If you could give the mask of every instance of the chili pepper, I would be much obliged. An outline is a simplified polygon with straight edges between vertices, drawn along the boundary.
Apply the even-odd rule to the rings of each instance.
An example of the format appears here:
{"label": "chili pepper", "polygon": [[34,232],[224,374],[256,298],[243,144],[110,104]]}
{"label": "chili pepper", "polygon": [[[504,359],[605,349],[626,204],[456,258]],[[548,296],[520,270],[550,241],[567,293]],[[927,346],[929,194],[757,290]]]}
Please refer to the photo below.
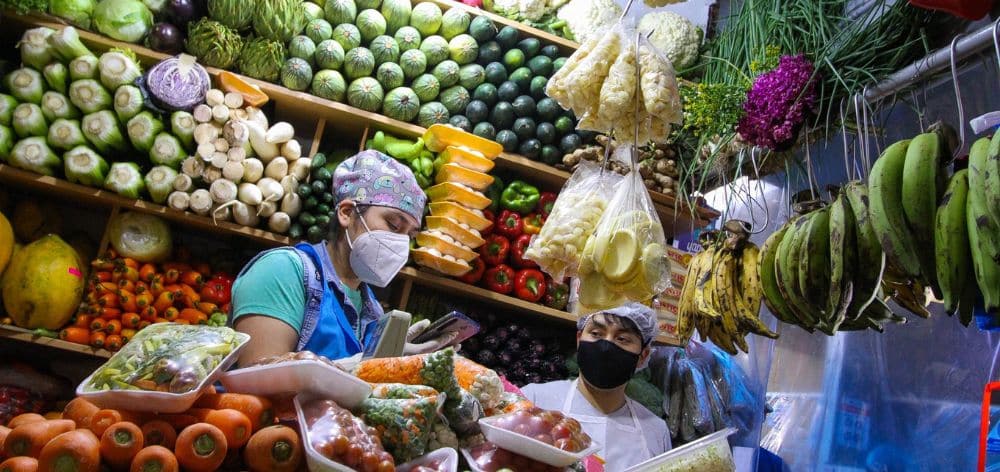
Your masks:
{"label": "chili pepper", "polygon": [[122,312],[119,308],[102,307],[96,310],[95,315],[101,319],[108,320],[115,319],[120,317]]}
{"label": "chili pepper", "polygon": [[104,293],[97,298],[97,303],[100,307],[117,308],[119,305],[119,298],[117,294],[113,293]]}
{"label": "chili pepper", "polygon": [[434,174],[434,167],[433,160],[425,156],[420,156],[409,161],[409,166],[422,189],[432,185],[432,177]]}
{"label": "chili pepper", "polygon": [[193,288],[199,288],[204,284],[204,278],[199,272],[192,270],[182,273],[180,279],[180,283],[189,286]]}
{"label": "chili pepper", "polygon": [[136,260],[135,259],[126,257],[122,259],[123,264],[127,267],[138,270],[140,266],[140,263]]}
{"label": "chili pepper", "polygon": [[137,328],[142,320],[138,313],[126,313],[121,316],[121,321],[123,328]]}
{"label": "chili pepper", "polygon": [[494,177],[493,183],[488,187],[484,193],[492,201],[488,208],[490,211],[495,212],[499,209],[504,188],[504,183],[500,178]]}
{"label": "chili pepper", "polygon": [[465,274],[459,277],[459,280],[471,285],[476,285],[482,278],[485,272],[486,266],[481,257],[477,257],[470,262],[472,270]]}
{"label": "chili pepper", "polygon": [[558,196],[556,193],[550,192],[541,192],[538,203],[538,211],[545,219],[550,215]]}
{"label": "chili pepper", "polygon": [[975,21],[987,15],[991,10],[993,3],[991,0],[909,0],[910,4],[921,8],[935,10],[940,10],[956,16]]}
{"label": "chili pepper", "polygon": [[124,279],[133,282],[133,283],[137,281],[139,276],[138,271],[136,268],[128,266],[118,266],[113,273],[113,281],[118,282]]}
{"label": "chili pepper", "polygon": [[109,271],[100,271],[95,273],[95,277],[101,282],[113,282],[113,273]]}
{"label": "chili pepper", "polygon": [[557,283],[551,279],[547,279],[547,288],[545,296],[543,298],[543,303],[547,306],[559,310],[564,310],[568,304],[569,290],[569,285],[562,283]]}
{"label": "chili pepper", "polygon": [[103,258],[99,258],[91,261],[91,267],[99,271],[110,271],[114,270],[116,266],[115,262],[111,259]]}
{"label": "chili pepper", "polygon": [[504,264],[500,264],[486,271],[484,275],[484,281],[486,288],[495,292],[503,294],[509,294],[513,290],[515,270]]}
{"label": "chili pepper", "polygon": [[524,255],[527,250],[533,235],[524,234],[513,241],[511,245],[510,258],[512,266],[520,269],[537,268],[538,266],[536,262],[524,258]]}
{"label": "chili pepper", "polygon": [[139,310],[141,310],[148,306],[152,306],[153,302],[155,301],[151,293],[145,292],[146,293],[136,294],[136,305]]}
{"label": "chili pepper", "polygon": [[539,234],[544,223],[544,220],[541,214],[537,213],[532,213],[522,218],[523,226],[523,233],[528,235]]}
{"label": "chili pepper", "polygon": [[90,337],[90,331],[85,327],[74,326],[72,327],[67,327],[60,331],[59,338],[65,341],[86,345],[89,343]]}
{"label": "chili pepper", "polygon": [[538,188],[523,181],[519,180],[515,180],[508,185],[502,193],[501,200],[501,207],[521,214],[527,214],[534,210],[539,201],[540,195]]}
{"label": "chili pepper", "polygon": [[200,295],[202,300],[221,305],[229,302],[231,295],[231,283],[224,279],[217,279],[213,278],[207,282],[200,292]]}
{"label": "chili pepper", "polygon": [[523,222],[520,215],[515,212],[507,210],[501,212],[496,221],[496,225],[495,232],[512,240],[513,240],[523,234]]}
{"label": "chili pepper", "polygon": [[211,314],[219,311],[217,304],[208,302],[200,302],[196,304],[196,309],[206,314]]}
{"label": "chili pepper", "polygon": [[101,318],[97,318],[92,320],[89,327],[92,332],[103,332],[107,325],[107,321]]}
{"label": "chili pepper", "polygon": [[151,306],[147,306],[141,310],[138,314],[144,319],[152,319],[157,317],[158,311],[155,307]]}
{"label": "chili pepper", "polygon": [[179,285],[181,294],[181,301],[184,307],[189,308],[195,308],[197,303],[201,302],[200,296],[196,290],[190,286],[183,284]]}
{"label": "chili pepper", "polygon": [[118,290],[118,286],[112,282],[101,282],[96,284],[93,291],[99,294],[109,293],[114,293]]}
{"label": "chili pepper", "polygon": [[139,295],[145,293],[153,294],[149,289],[149,285],[146,282],[140,281],[134,283],[134,294]]}
{"label": "chili pepper", "polygon": [[505,237],[498,234],[495,234],[488,237],[485,244],[480,249],[480,255],[485,265],[491,267],[503,264],[506,262],[510,247],[510,242]]}
{"label": "chili pepper", "polygon": [[543,298],[546,292],[546,285],[544,273],[534,269],[526,269],[517,272],[514,279],[515,293],[516,297],[529,302],[537,302]]}
{"label": "chili pepper", "polygon": [[155,265],[150,263],[146,263],[141,266],[139,270],[139,276],[140,280],[146,282],[151,282],[152,278],[156,273],[156,269]]}
{"label": "chili pepper", "polygon": [[489,226],[481,231],[480,232],[481,237],[484,239],[493,234],[495,227],[496,227],[495,222],[496,217],[495,213],[487,209],[483,211],[484,218],[491,222],[490,223]]}
{"label": "chili pepper", "polygon": [[136,300],[136,295],[130,292],[123,290],[118,291],[119,302],[119,306],[126,312],[139,312],[138,306]]}
{"label": "chili pepper", "polygon": [[150,291],[155,295],[153,296],[159,297],[163,293],[165,289],[163,277],[161,274],[158,274],[153,277],[153,280],[149,283],[150,287]]}

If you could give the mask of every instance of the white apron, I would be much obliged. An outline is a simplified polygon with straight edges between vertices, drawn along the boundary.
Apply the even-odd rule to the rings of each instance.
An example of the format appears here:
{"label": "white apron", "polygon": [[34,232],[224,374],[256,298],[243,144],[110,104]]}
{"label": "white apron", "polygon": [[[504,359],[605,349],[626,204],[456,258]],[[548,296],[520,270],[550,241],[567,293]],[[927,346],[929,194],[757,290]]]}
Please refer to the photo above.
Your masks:
{"label": "white apron", "polygon": [[[605,470],[612,472],[621,471],[638,464],[653,457],[647,445],[647,441],[633,406],[633,400],[626,398],[625,404],[634,425],[630,427],[614,421],[609,422],[606,416],[592,416],[570,413],[574,396],[578,391],[579,378],[571,383],[562,409],[562,413],[575,419],[580,423],[584,432],[603,447],[599,453],[605,462]],[[608,441],[609,433],[612,440]]]}

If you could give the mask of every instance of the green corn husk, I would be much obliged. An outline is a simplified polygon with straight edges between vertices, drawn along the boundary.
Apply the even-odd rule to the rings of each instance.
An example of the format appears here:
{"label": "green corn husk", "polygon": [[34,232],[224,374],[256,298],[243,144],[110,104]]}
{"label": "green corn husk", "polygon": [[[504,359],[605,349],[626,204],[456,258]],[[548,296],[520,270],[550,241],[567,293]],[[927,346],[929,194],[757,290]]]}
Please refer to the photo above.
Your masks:
{"label": "green corn husk", "polygon": [[131,162],[117,162],[112,164],[104,182],[104,188],[108,189],[128,198],[138,199],[145,189],[143,178],[138,164]]}
{"label": "green corn husk", "polygon": [[98,68],[101,83],[109,90],[114,90],[123,85],[131,84],[143,74],[135,59],[117,51],[110,51],[101,55]]}
{"label": "green corn husk", "polygon": [[149,152],[150,161],[154,164],[167,166],[175,170],[180,169],[181,164],[187,156],[187,153],[179,140],[171,134],[165,132],[161,132],[155,136],[152,147]]}
{"label": "green corn husk", "polygon": [[76,80],[70,84],[69,91],[69,97],[72,103],[85,114],[93,113],[111,108],[112,104],[112,97],[104,87],[98,82],[92,79]]}
{"label": "green corn husk", "polygon": [[8,163],[19,168],[40,174],[50,176],[55,175],[57,169],[62,163],[60,159],[48,146],[44,137],[35,137],[23,139],[15,144],[8,159]]}
{"label": "green corn husk", "polygon": [[109,170],[109,165],[100,155],[88,147],[84,146],[77,146],[65,153],[63,157],[64,163],[64,172],[67,178],[70,182],[95,187],[99,187],[103,185]]}
{"label": "green corn husk", "polygon": [[68,62],[83,56],[95,56],[81,41],[75,27],[67,27],[54,33],[48,39],[49,43],[53,50],[63,62]]}
{"label": "green corn husk", "polygon": [[208,14],[211,19],[223,24],[227,27],[237,31],[244,31],[250,28],[253,20],[253,12],[259,2],[244,0],[208,0],[207,5]]}
{"label": "green corn husk", "polygon": [[56,119],[49,127],[47,135],[47,142],[53,149],[67,151],[78,146],[86,145],[87,142],[80,128],[80,122],[76,120]]}
{"label": "green corn husk", "polygon": [[116,90],[114,97],[114,103],[113,107],[118,117],[121,122],[127,122],[142,111],[144,103],[142,93],[138,87],[131,85],[123,85]]}
{"label": "green corn husk", "polygon": [[69,69],[70,79],[73,81],[88,79],[97,79],[99,59],[93,55],[83,55],[85,56],[80,56],[69,62]]}
{"label": "green corn husk", "polygon": [[67,92],[67,87],[68,69],[61,62],[54,62],[47,65],[43,68],[42,72],[49,89],[64,94]]}
{"label": "green corn husk", "polygon": [[15,138],[14,131],[9,127],[0,125],[0,162],[7,162],[14,144]]}
{"label": "green corn husk", "polygon": [[85,136],[92,146],[102,155],[114,157],[115,154],[128,150],[128,144],[126,139],[122,133],[118,122],[113,113],[107,109],[89,114],[83,117],[81,128]]}
{"label": "green corn husk", "polygon": [[19,103],[14,97],[4,94],[0,94],[0,125],[7,126],[11,125],[14,110]]}
{"label": "green corn husk", "polygon": [[232,68],[240,54],[243,44],[243,40],[239,33],[219,22],[203,17],[200,21],[189,23],[186,44],[187,52],[197,57],[200,63],[206,66],[228,69]]}
{"label": "green corn husk", "polygon": [[5,79],[5,84],[11,95],[20,102],[26,102],[38,104],[40,103],[45,87],[42,75],[36,70],[29,68],[21,68],[9,73]]}
{"label": "green corn husk", "polygon": [[45,27],[40,27],[27,30],[23,35],[17,46],[20,50],[22,63],[39,71],[58,57],[50,45],[49,38],[55,31],[53,29]]}
{"label": "green corn husk", "polygon": [[155,139],[160,132],[163,131],[163,123],[148,111],[143,111],[128,121],[126,126],[128,135],[131,142],[136,149],[144,153],[148,153],[152,147]]}
{"label": "green corn husk", "polygon": [[162,166],[156,166],[147,173],[144,179],[145,186],[152,200],[156,203],[161,204],[165,203],[169,195],[173,190],[173,183],[179,173],[170,167],[161,165]]}
{"label": "green corn husk", "polygon": [[268,1],[258,2],[253,12],[253,28],[256,33],[260,37],[285,44],[306,27],[306,19],[301,0],[270,0]]}
{"label": "green corn husk", "polygon": [[43,95],[41,107],[43,114],[48,122],[52,122],[58,119],[76,119],[80,117],[80,112],[70,101],[68,97],[58,92],[50,91]]}
{"label": "green corn husk", "polygon": [[272,41],[262,38],[256,38],[247,42],[238,60],[238,66],[241,72],[250,77],[274,83],[278,80],[285,56],[285,49],[282,43]]}
{"label": "green corn husk", "polygon": [[17,135],[21,138],[40,136],[47,136],[48,128],[45,118],[40,107],[32,103],[22,103],[15,108],[12,120],[13,127]]}
{"label": "green corn husk", "polygon": [[171,133],[183,144],[184,148],[190,152],[195,149],[193,134],[195,128],[197,124],[191,113],[183,111],[177,111],[172,114],[170,119]]}

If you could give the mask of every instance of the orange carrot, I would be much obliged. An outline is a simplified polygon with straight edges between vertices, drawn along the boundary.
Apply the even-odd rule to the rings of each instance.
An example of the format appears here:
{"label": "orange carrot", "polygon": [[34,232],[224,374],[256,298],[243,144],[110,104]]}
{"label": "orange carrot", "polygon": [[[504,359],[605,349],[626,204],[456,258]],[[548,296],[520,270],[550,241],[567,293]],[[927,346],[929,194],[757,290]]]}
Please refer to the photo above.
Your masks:
{"label": "orange carrot", "polygon": [[4,451],[4,442],[9,433],[10,433],[11,429],[4,426],[0,425],[0,460],[4,457],[3,449]]}
{"label": "orange carrot", "polygon": [[105,409],[101,409],[92,416],[90,429],[95,435],[102,436],[106,429],[119,422],[128,421],[136,424],[141,423],[142,416],[136,413],[122,410]]}
{"label": "orange carrot", "polygon": [[175,454],[180,465],[188,472],[208,472],[216,470],[225,460],[228,448],[225,436],[217,427],[206,423],[197,423],[184,429],[178,436],[175,448]]}
{"label": "orange carrot", "polygon": [[60,331],[59,338],[62,340],[74,343],[86,345],[89,344],[90,334],[89,329],[76,326],[71,326]]}
{"label": "orange carrot", "polygon": [[74,322],[73,325],[77,327],[86,328],[89,332],[89,325],[92,319],[91,315],[80,313],[78,313]]}
{"label": "orange carrot", "polygon": [[146,293],[136,294],[136,304],[140,311],[141,310],[148,306],[152,306],[154,301],[155,301],[151,293],[147,292]]}
{"label": "orange carrot", "polygon": [[0,472],[36,472],[38,469],[38,461],[34,458],[23,456],[14,457],[0,463]]}
{"label": "orange carrot", "polygon": [[153,306],[157,312],[162,313],[167,309],[173,306],[174,300],[174,294],[170,292],[164,291],[159,293],[153,304]]}
{"label": "orange carrot", "polygon": [[179,466],[176,458],[170,449],[156,445],[143,448],[134,458],[131,465],[130,472],[179,472]]}
{"label": "orange carrot", "polygon": [[279,425],[264,428],[252,435],[244,451],[244,460],[251,472],[294,472],[298,470],[302,462],[303,452],[297,432],[291,428]]}
{"label": "orange carrot", "polygon": [[138,312],[138,306],[136,302],[136,295],[130,291],[121,290],[120,289],[118,293],[120,306],[124,312]]}
{"label": "orange carrot", "polygon": [[108,321],[104,331],[109,335],[111,335],[120,333],[123,326],[121,320],[117,319],[113,319]]}
{"label": "orange carrot", "polygon": [[139,279],[145,282],[150,282],[156,274],[156,265],[149,263],[147,263],[142,265],[139,269]]}
{"label": "orange carrot", "polygon": [[76,423],[77,428],[90,429],[93,416],[101,409],[84,398],[78,397],[72,400],[64,406],[63,414],[64,418],[72,420]]}
{"label": "orange carrot", "polygon": [[124,313],[121,318],[121,324],[123,328],[136,329],[141,321],[142,321],[141,316],[137,313]]}
{"label": "orange carrot", "polygon": [[226,437],[228,446],[233,449],[237,449],[246,444],[252,433],[252,424],[246,415],[236,410],[230,409],[223,409],[217,410],[197,408],[193,408],[187,412],[202,421],[213,425],[220,429]]}
{"label": "orange carrot", "polygon": [[100,444],[100,451],[102,459],[116,469],[123,469],[128,467],[134,457],[144,446],[143,434],[140,428],[133,423],[124,421],[115,424],[105,430],[101,437]]}
{"label": "orange carrot", "polygon": [[169,321],[173,321],[178,319],[180,313],[178,309],[172,306],[165,310],[160,313],[163,318]]}
{"label": "orange carrot", "polygon": [[123,329],[120,335],[122,339],[122,343],[125,344],[129,342],[135,335],[137,331],[136,329]]}
{"label": "orange carrot", "polygon": [[192,270],[185,272],[181,275],[179,280],[181,284],[187,285],[193,288],[197,288],[201,287],[204,283],[204,276],[196,271]]}
{"label": "orange carrot", "polygon": [[204,394],[196,402],[194,406],[200,408],[219,409],[234,409],[246,415],[250,420],[255,431],[262,427],[271,425],[274,421],[272,405],[268,399],[252,395],[232,393],[225,393],[221,394]]}
{"label": "orange carrot", "polygon": [[117,308],[101,307],[95,310],[95,315],[106,321],[118,318],[121,316],[122,311]]}
{"label": "orange carrot", "polygon": [[173,427],[175,431],[183,430],[185,428],[199,422],[197,418],[192,415],[185,413],[181,413],[179,414],[161,414],[157,416],[157,419],[161,420]]}
{"label": "orange carrot", "polygon": [[105,348],[111,351],[118,351],[122,347],[123,343],[122,337],[118,334],[111,334],[106,337],[105,344]]}
{"label": "orange carrot", "polygon": [[154,445],[158,445],[172,450],[175,446],[177,434],[175,429],[172,425],[165,421],[160,419],[145,422],[141,428],[146,446]]}
{"label": "orange carrot", "polygon": [[35,413],[26,413],[16,416],[9,421],[7,427],[13,429],[24,424],[44,421],[45,419],[42,415]]}
{"label": "orange carrot", "polygon": [[75,423],[71,420],[45,420],[20,425],[13,429],[8,435],[4,442],[4,450],[7,457],[22,456],[38,457],[43,447],[56,436],[75,429]]}
{"label": "orange carrot", "polygon": [[100,468],[100,441],[91,431],[84,429],[77,429],[57,436],[45,445],[39,456],[39,472],[98,472]]}

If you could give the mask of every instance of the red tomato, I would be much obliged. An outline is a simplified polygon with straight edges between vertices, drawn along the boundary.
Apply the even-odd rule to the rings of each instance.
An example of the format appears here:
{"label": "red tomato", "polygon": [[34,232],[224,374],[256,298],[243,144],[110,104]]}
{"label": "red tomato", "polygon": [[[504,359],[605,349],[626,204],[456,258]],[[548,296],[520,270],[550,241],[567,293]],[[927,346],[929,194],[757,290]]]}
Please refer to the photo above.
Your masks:
{"label": "red tomato", "polygon": [[572,435],[572,431],[567,427],[565,423],[561,423],[552,428],[552,437],[557,440],[562,439],[568,438]]}

